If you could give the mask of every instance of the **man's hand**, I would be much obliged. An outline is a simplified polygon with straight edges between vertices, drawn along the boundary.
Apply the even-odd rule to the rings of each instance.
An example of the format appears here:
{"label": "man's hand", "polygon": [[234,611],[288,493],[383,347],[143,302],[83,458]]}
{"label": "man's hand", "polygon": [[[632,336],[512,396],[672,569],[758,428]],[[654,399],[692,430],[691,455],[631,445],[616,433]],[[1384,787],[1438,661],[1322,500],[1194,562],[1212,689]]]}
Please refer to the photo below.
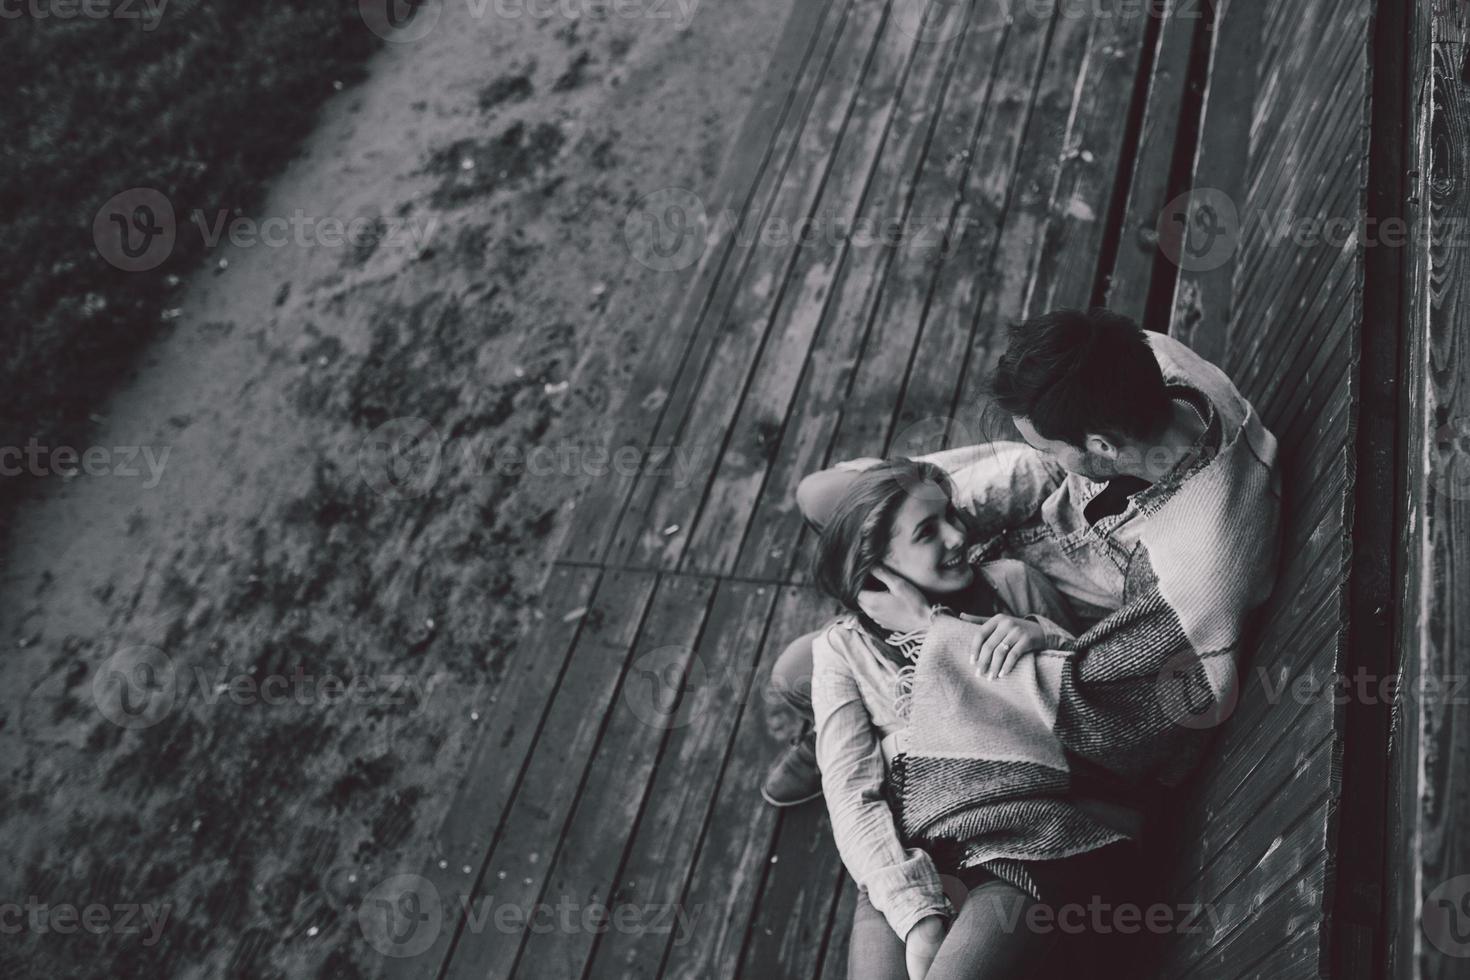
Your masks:
{"label": "man's hand", "polygon": [[858,602],[862,610],[881,627],[892,632],[906,633],[925,628],[931,623],[930,605],[922,592],[905,578],[879,566],[873,570],[873,575],[887,587],[887,591],[877,590],[865,590],[859,593]]}
{"label": "man's hand", "polygon": [[938,915],[930,915],[923,918],[910,929],[905,940],[905,952],[907,969],[910,980],[923,980],[939,950],[945,936],[946,926],[944,918]]}
{"label": "man's hand", "polygon": [[974,657],[977,673],[994,679],[1011,671],[1023,655],[1039,652],[1047,648],[1046,635],[1042,626],[1032,621],[1002,614],[990,617],[980,628],[982,644]]}

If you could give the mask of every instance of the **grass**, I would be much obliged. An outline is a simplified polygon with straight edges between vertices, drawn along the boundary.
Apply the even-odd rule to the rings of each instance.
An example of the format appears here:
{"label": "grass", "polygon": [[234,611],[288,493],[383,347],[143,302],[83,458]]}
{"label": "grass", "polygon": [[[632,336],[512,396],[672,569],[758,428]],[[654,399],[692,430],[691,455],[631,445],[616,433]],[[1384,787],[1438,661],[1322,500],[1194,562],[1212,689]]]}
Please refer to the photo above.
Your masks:
{"label": "grass", "polygon": [[[213,0],[33,0],[10,8],[0,36],[0,56],[11,89],[0,105],[0,223],[0,322],[5,326],[0,358],[0,447],[84,439],[89,413],[135,362],[137,354],[160,326],[180,277],[197,265],[206,248],[202,233],[185,218],[185,210],[239,208],[248,213],[266,181],[290,159],[326,97],[358,76],[363,62],[381,42],[365,25],[354,0]],[[178,214],[176,239],[163,261],[147,271],[125,271],[112,262],[117,240],[94,234],[94,219],[111,198],[135,188],[152,188],[172,202]],[[38,6],[52,16],[33,16]]]}

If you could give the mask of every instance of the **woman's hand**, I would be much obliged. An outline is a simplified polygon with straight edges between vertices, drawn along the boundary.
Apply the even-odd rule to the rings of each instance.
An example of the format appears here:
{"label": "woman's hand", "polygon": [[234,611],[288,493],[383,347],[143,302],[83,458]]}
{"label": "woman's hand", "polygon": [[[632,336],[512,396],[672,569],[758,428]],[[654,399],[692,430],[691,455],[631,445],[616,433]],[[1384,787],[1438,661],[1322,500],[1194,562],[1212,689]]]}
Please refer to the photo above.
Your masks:
{"label": "woman's hand", "polygon": [[859,593],[858,602],[863,612],[881,627],[892,632],[905,633],[927,628],[931,620],[930,604],[922,592],[905,578],[879,566],[871,574],[886,586],[888,591],[866,590]]}
{"label": "woman's hand", "polygon": [[944,918],[938,915],[930,915],[923,918],[910,929],[905,940],[905,953],[907,969],[910,980],[923,980],[939,950],[945,936],[946,926]]}
{"label": "woman's hand", "polygon": [[1035,653],[1047,648],[1046,634],[1042,626],[1032,621],[1003,614],[990,617],[981,627],[982,644],[974,657],[977,673],[994,679],[1011,671],[1023,655]]}

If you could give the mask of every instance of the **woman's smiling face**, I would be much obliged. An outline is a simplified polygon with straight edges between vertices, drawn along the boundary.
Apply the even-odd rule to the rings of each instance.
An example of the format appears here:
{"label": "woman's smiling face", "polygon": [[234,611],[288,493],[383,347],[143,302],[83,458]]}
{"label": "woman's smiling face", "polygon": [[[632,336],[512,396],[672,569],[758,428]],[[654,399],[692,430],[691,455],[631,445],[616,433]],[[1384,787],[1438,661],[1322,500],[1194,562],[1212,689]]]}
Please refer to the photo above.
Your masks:
{"label": "woman's smiling face", "polygon": [[972,583],[974,572],[966,560],[966,534],[947,495],[935,484],[923,483],[909,491],[894,516],[889,545],[884,564],[932,598],[961,591]]}

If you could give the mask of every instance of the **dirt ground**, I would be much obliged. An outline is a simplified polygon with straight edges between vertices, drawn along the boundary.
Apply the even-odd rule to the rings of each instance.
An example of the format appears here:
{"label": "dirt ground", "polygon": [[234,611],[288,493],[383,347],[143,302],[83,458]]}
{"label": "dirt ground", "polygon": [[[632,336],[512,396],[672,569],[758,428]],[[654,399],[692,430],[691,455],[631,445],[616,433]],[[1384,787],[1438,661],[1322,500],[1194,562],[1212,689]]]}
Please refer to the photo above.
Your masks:
{"label": "dirt ground", "polygon": [[[468,748],[529,623],[576,491],[590,475],[580,456],[626,392],[628,373],[659,335],[677,279],[633,261],[623,223],[637,198],[665,187],[711,187],[769,59],[790,0],[620,4],[451,1],[420,39],[396,38],[325,110],[317,130],[252,219],[280,218],[274,230],[238,221],[197,276],[180,284],[168,331],[122,388],[100,402],[82,476],[56,447],[39,448],[40,492],[20,510],[0,580],[0,754],[6,785],[0,800],[0,973],[7,977],[361,977],[381,968],[351,911],[360,896],[389,874],[414,869],[464,773]],[[376,229],[354,243],[338,241],[319,218]],[[174,202],[182,220],[220,221],[210,202]]]}

